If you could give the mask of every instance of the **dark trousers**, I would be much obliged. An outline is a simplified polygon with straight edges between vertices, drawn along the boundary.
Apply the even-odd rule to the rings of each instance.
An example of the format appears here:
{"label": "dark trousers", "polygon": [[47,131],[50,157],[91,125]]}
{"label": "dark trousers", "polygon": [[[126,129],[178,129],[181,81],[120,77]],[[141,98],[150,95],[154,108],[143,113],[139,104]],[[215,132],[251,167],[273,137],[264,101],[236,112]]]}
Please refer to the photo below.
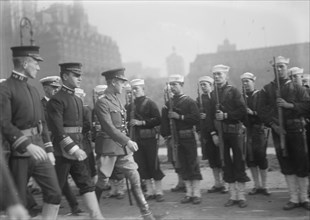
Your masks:
{"label": "dark trousers", "polygon": [[[224,141],[224,159],[225,165],[223,168],[224,173],[223,177],[224,181],[228,183],[241,182],[246,182],[250,181],[250,180],[245,171],[244,144],[244,134],[232,133],[224,133],[223,137]],[[231,158],[230,151],[231,149],[232,151],[233,156]]]}
{"label": "dark trousers", "polygon": [[69,204],[70,208],[72,209],[78,206],[78,202],[76,197],[73,192],[68,182],[68,179],[65,183],[64,187],[62,188],[62,192],[66,199]]}
{"label": "dark trousers", "polygon": [[94,191],[95,190],[95,186],[88,171],[87,167],[84,161],[72,160],[67,159],[67,158],[56,156],[56,162],[55,167],[60,187],[63,189],[66,182],[67,182],[69,172],[72,177],[76,185],[79,189],[81,195],[85,194],[85,193]]}
{"label": "dark trousers", "polygon": [[248,132],[247,140],[249,140],[249,139],[251,135],[252,143],[251,147],[252,149],[252,155],[249,155],[250,153],[249,149],[247,149],[247,166],[250,167],[254,167],[258,166],[260,170],[264,170],[268,168],[268,163],[266,151],[267,145],[267,141],[264,129],[256,129],[252,128],[250,132]]}
{"label": "dark trousers", "polygon": [[272,130],[272,135],[274,144],[276,151],[277,157],[281,168],[281,172],[285,175],[296,175],[299,177],[304,177],[308,176],[309,166],[309,161],[308,156],[306,152],[307,151],[307,147],[305,135],[305,131],[301,132],[287,132],[285,138],[286,136],[286,146],[288,155],[287,157],[283,157],[280,145],[280,140],[279,135]]}
{"label": "dark trousers", "polygon": [[[309,118],[306,126],[306,137],[307,141],[308,153],[308,158],[309,164],[310,162],[310,123]],[[310,172],[310,164],[309,165],[309,174]]]}
{"label": "dark trousers", "polygon": [[87,166],[89,172],[91,177],[93,177],[97,175],[96,162],[95,157],[93,152],[91,152],[87,154],[87,158],[84,161]]}
{"label": "dark trousers", "polygon": [[37,161],[30,157],[11,157],[9,163],[13,178],[15,182],[18,193],[23,205],[27,208],[27,185],[30,177],[32,176],[36,181],[42,190],[43,198],[43,202],[51,204],[60,204],[61,198],[61,191],[58,182],[54,167],[49,160],[43,161]]}
{"label": "dark trousers", "polygon": [[197,146],[195,138],[189,138],[187,139],[179,139],[179,143],[178,154],[181,167],[179,170],[179,174],[181,175],[183,180],[202,180],[202,176],[200,170],[197,151]]}
{"label": "dark trousers", "polygon": [[157,140],[153,138],[148,138],[150,139],[146,139],[138,140],[137,142],[139,149],[134,154],[134,158],[136,162],[138,165],[138,171],[140,175],[141,179],[149,179],[154,178],[154,180],[160,180],[165,176],[162,171],[161,171],[158,157],[157,146]]}
{"label": "dark trousers", "polygon": [[208,154],[208,159],[210,167],[211,168],[222,168],[221,162],[220,155],[219,147],[214,145],[214,143],[210,134],[207,134],[205,139],[206,143],[206,147],[205,145],[207,156]]}

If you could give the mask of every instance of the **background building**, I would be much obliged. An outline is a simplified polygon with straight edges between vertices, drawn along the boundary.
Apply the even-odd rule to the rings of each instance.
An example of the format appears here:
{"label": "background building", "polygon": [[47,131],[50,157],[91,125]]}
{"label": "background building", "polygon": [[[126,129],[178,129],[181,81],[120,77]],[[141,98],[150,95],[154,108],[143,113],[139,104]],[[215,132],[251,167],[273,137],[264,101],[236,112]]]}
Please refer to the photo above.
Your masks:
{"label": "background building", "polygon": [[[99,33],[95,27],[89,24],[87,15],[84,10],[82,3],[78,1],[74,1],[73,5],[56,3],[51,5],[46,9],[41,11],[37,11],[37,1],[24,1],[8,0],[1,3],[1,33],[3,29],[4,36],[1,40],[1,78],[9,77],[12,66],[10,46],[20,45],[19,23],[22,17],[26,17],[31,20],[33,28],[35,44],[40,46],[40,53],[45,61],[40,64],[41,69],[38,79],[50,75],[59,75],[59,63],[68,62],[82,62],[84,73],[82,87],[88,95],[86,101],[91,104],[91,96],[92,88],[98,84],[104,84],[105,80],[100,73],[108,69],[122,66],[122,61],[118,46],[111,37]],[[35,85],[43,95],[42,88],[37,79],[30,82]],[[29,37],[25,35],[24,45],[30,44]]]}
{"label": "background building", "polygon": [[304,68],[305,73],[309,73],[309,53],[310,51],[309,42],[305,43],[301,43],[279,46],[261,48],[244,50],[223,50],[210,54],[203,54],[197,55],[195,60],[190,65],[189,73],[186,80],[185,87],[186,94],[190,95],[193,97],[197,97],[196,90],[192,87],[197,85],[198,78],[201,76],[206,75],[212,76],[211,70],[214,65],[221,64],[227,65],[231,67],[229,73],[229,83],[238,87],[241,88],[241,84],[240,75],[246,72],[251,72],[257,76],[256,83],[256,88],[260,89],[269,82],[274,79],[273,69],[270,62],[271,62],[274,56],[279,56],[279,55],[290,58],[290,67],[296,66],[299,67]]}
{"label": "background building", "polygon": [[169,55],[166,59],[167,73],[169,75],[167,76],[176,74],[185,75],[184,61],[182,56],[176,54],[176,50],[173,46],[173,51],[171,55]]}

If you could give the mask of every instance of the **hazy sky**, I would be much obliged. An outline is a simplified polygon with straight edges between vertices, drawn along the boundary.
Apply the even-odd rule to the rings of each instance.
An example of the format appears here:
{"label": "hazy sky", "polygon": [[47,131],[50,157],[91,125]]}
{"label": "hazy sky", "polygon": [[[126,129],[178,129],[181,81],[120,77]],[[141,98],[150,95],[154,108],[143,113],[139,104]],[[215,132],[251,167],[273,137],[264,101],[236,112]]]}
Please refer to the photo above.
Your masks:
{"label": "hazy sky", "polygon": [[309,0],[301,1],[263,1],[258,1],[82,1],[88,14],[90,23],[98,27],[100,33],[111,36],[118,44],[122,57],[123,62],[140,61],[146,66],[161,68],[161,74],[165,73],[165,59],[172,51],[172,46],[176,48],[177,54],[183,56],[187,74],[190,62],[194,61],[197,54],[216,52],[218,45],[223,43],[224,38],[228,38],[230,42],[236,44],[238,50],[310,41],[309,32]]}

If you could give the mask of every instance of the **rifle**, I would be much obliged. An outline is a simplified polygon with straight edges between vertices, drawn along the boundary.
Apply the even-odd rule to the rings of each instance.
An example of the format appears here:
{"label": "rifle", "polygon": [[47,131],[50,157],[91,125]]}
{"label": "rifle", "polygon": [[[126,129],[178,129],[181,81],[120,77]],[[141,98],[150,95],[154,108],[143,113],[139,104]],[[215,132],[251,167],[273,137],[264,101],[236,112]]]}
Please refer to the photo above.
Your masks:
{"label": "rifle", "polygon": [[[198,99],[199,109],[200,113],[203,113],[203,108],[202,97],[200,93],[200,85],[201,84],[197,83],[197,89]],[[203,149],[204,145],[203,147],[204,141],[202,131],[203,124],[203,120],[201,118],[200,121],[200,137],[201,149]]]}
{"label": "rifle", "polygon": [[[279,137],[280,135],[280,147],[282,152],[282,156],[285,157],[289,156],[287,154],[285,135],[282,131],[284,130],[284,124],[283,111],[282,107],[278,106],[277,108],[278,112],[278,116],[280,132]],[[277,70],[275,57],[273,57],[273,65],[276,81],[276,96],[277,98],[281,98],[281,90],[279,76],[278,70]]]}
{"label": "rifle", "polygon": [[[174,119],[170,119],[169,122],[171,134],[171,143],[170,141],[172,148],[172,161],[174,162],[175,166],[175,168],[180,168],[180,163],[178,157],[178,148],[179,142],[178,138],[177,133],[175,122],[175,120]],[[167,97],[169,113],[173,111],[173,104],[170,95],[170,86],[168,82],[167,84]]]}
{"label": "rifle", "polygon": [[159,127],[155,127],[156,133],[156,151],[155,166],[155,170],[158,170],[159,161],[158,154],[159,144],[160,134]]}
{"label": "rifle", "polygon": [[[253,161],[253,156],[252,139],[252,128],[249,119],[248,114],[246,114],[246,138],[246,150],[245,148],[246,152],[248,149],[248,155],[245,151],[244,154],[249,156],[249,161]],[[248,108],[247,97],[245,88],[243,84],[242,85],[243,95],[245,103],[246,109]]]}
{"label": "rifle", "polygon": [[[134,102],[134,97],[132,93],[131,95],[131,102],[130,100],[131,104],[130,119],[131,120],[135,118],[135,107],[136,109]],[[129,135],[130,139],[134,141],[135,139],[135,128],[134,126],[130,126],[129,131]]]}
{"label": "rifle", "polygon": [[[216,125],[219,140],[219,144],[220,158],[222,166],[223,167],[225,166],[224,155],[224,147],[223,130],[223,126],[222,121],[218,120],[215,119],[215,127]],[[220,103],[218,91],[218,87],[216,83],[214,83],[214,90],[216,98],[216,111],[220,111]]]}

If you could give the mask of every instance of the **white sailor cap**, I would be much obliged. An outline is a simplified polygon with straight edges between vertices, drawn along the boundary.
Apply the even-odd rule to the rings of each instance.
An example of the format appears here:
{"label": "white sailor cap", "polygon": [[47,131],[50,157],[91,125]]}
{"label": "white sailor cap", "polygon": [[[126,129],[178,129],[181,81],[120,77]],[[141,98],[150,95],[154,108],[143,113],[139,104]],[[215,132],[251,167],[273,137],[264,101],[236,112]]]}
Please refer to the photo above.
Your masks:
{"label": "white sailor cap", "polygon": [[107,85],[98,85],[94,87],[94,90],[96,93],[105,91],[107,89]]}
{"label": "white sailor cap", "polygon": [[206,82],[210,82],[208,83],[212,84],[214,83],[214,79],[212,77],[208,76],[203,76],[201,77],[200,77],[198,81],[201,82],[205,81]]}
{"label": "white sailor cap", "polygon": [[213,66],[212,71],[212,73],[220,72],[223,73],[228,73],[228,72],[230,68],[231,67],[221,64]]}
{"label": "white sailor cap", "polygon": [[137,86],[141,86],[145,84],[143,79],[134,79],[130,81],[131,88],[132,87]]}
{"label": "white sailor cap", "polygon": [[293,67],[289,69],[289,72],[292,74],[290,75],[294,75],[303,74],[304,70],[305,69],[297,67]]}
{"label": "white sailor cap", "polygon": [[125,91],[127,92],[131,92],[131,88],[132,90],[130,83],[127,83],[124,88]]}
{"label": "white sailor cap", "polygon": [[254,76],[255,75],[249,72],[245,72],[247,73],[244,73],[240,76],[241,80],[246,79],[250,79],[254,81],[256,80],[256,77]]}
{"label": "white sailor cap", "polygon": [[40,78],[40,82],[42,83],[43,86],[49,85],[48,86],[60,87],[62,85],[60,84],[61,78],[58,76],[49,76],[45,77],[41,79]]}
{"label": "white sailor cap", "polygon": [[169,84],[171,82],[175,82],[184,83],[184,77],[180,75],[176,74],[174,75],[170,75],[168,79]]}
{"label": "white sailor cap", "polygon": [[286,58],[282,56],[277,56],[275,59],[275,64],[281,64],[279,63],[289,64],[290,59],[288,58]]}
{"label": "white sailor cap", "polygon": [[0,83],[6,80],[7,79],[2,78],[4,79],[0,79]]}
{"label": "white sailor cap", "polygon": [[75,95],[79,96],[80,97],[85,97],[86,95],[86,94],[83,89],[79,88],[75,88]]}

